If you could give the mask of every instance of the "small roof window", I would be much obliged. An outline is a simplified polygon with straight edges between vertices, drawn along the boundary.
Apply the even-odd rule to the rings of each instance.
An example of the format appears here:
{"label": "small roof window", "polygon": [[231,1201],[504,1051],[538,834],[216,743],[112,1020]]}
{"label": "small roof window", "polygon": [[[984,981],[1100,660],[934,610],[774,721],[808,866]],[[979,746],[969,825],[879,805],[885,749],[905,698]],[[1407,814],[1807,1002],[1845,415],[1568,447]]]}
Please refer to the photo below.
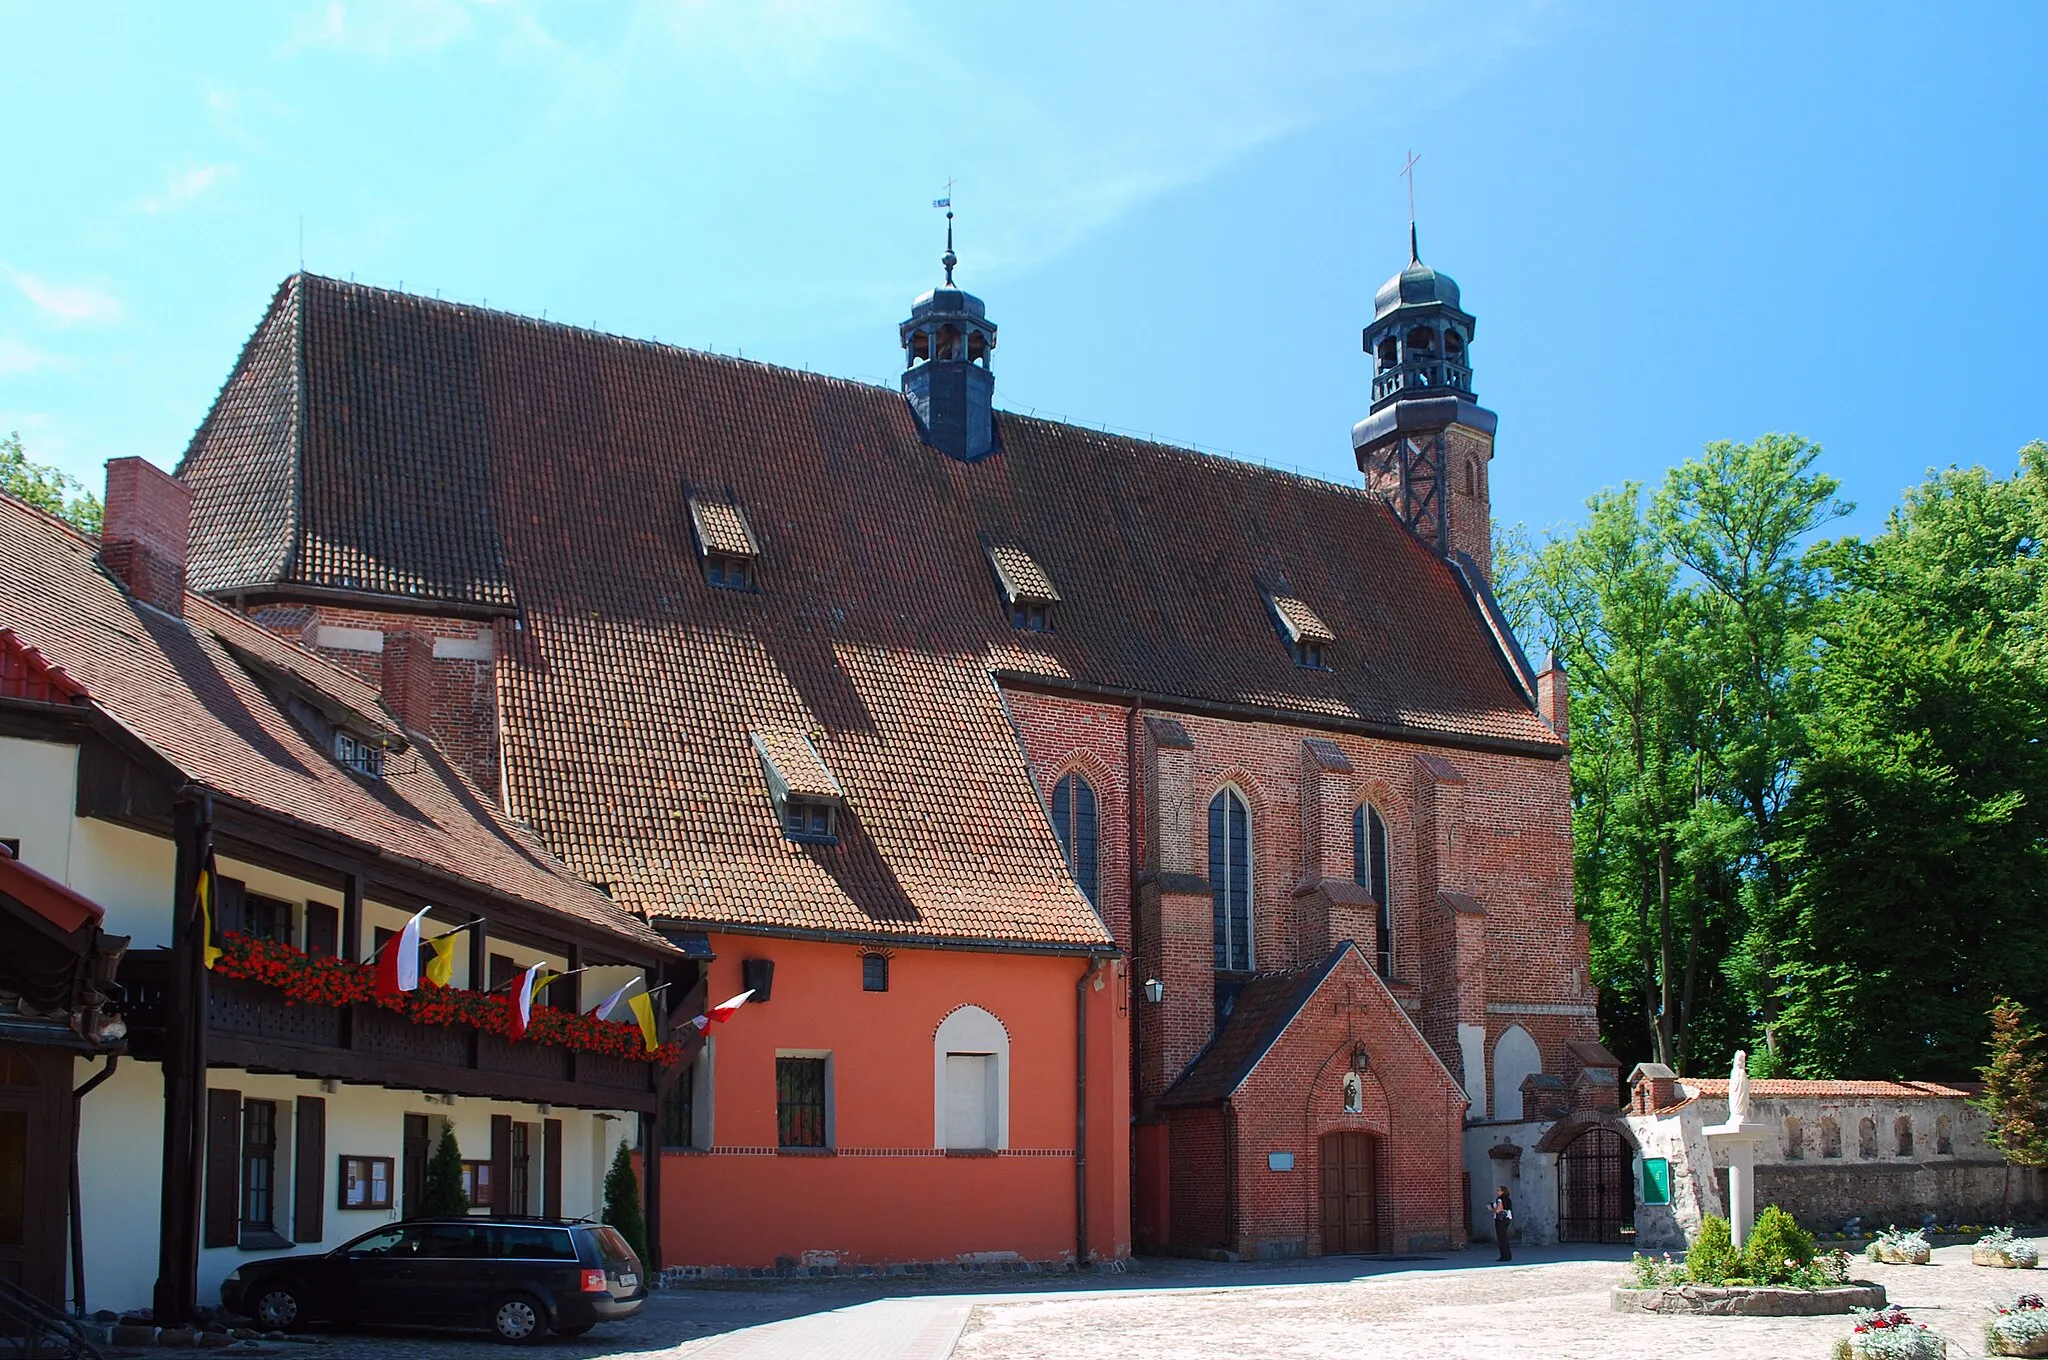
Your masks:
{"label": "small roof window", "polygon": [[1337,639],[1335,634],[1308,605],[1283,586],[1264,591],[1276,628],[1298,666],[1307,669],[1327,669],[1324,650]]}
{"label": "small roof window", "polygon": [[720,500],[693,491],[688,497],[693,530],[707,583],[715,587],[747,591],[755,588],[755,565],[761,551],[743,511],[730,496]]}
{"label": "small roof window", "polygon": [[785,836],[791,840],[818,843],[836,843],[837,819],[844,805],[844,791],[805,732],[792,726],[758,729],[749,735],[759,759]]}
{"label": "small roof window", "polygon": [[985,551],[1003,597],[1012,627],[1025,631],[1049,633],[1052,629],[1052,610],[1062,599],[1045,572],[1024,548],[1010,544],[987,544]]}

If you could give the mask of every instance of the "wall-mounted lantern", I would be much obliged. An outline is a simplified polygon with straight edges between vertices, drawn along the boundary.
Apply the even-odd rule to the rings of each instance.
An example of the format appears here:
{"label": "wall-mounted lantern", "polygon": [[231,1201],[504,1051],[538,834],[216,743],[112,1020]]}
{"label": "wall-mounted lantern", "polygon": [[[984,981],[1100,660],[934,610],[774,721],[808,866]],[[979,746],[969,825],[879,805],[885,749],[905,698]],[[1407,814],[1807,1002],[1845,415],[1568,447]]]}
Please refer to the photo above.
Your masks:
{"label": "wall-mounted lantern", "polygon": [[1155,977],[1144,981],[1143,988],[1146,1001],[1151,1004],[1158,1004],[1163,1000],[1164,983]]}

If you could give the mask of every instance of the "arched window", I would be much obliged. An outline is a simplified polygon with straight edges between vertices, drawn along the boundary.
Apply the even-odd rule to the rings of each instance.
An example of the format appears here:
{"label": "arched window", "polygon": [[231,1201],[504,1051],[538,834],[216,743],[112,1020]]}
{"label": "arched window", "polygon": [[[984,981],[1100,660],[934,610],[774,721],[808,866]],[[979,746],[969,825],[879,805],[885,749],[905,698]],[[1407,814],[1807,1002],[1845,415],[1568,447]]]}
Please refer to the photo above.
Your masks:
{"label": "arched window", "polygon": [[935,1083],[935,1147],[960,1150],[992,1150],[1008,1147],[1009,1119],[1010,1040],[1004,1025],[991,1013],[976,1005],[961,1005],[944,1018],[934,1035]]}
{"label": "arched window", "polygon": [[1520,1025],[1510,1024],[1496,1042],[1493,1053],[1493,1119],[1510,1121],[1523,1119],[1525,1115],[1522,1086],[1526,1078],[1542,1071],[1540,1051],[1532,1036]]}
{"label": "arched window", "polygon": [[1860,1159],[1873,1160],[1878,1156],[1876,1123],[1871,1117],[1865,1116],[1859,1121],[1858,1136],[1858,1151]]}
{"label": "arched window", "polygon": [[1477,497],[1479,493],[1478,471],[1476,463],[1468,462],[1466,466],[1466,494],[1473,497]]}
{"label": "arched window", "polygon": [[1896,1155],[1900,1157],[1909,1157],[1913,1155],[1913,1131],[1910,1116],[1900,1115],[1894,1119],[1894,1131]]}
{"label": "arched window", "polygon": [[1800,1117],[1787,1115],[1783,1121],[1784,1155],[1789,1160],[1799,1160],[1804,1158],[1804,1131]]}
{"label": "arched window", "polygon": [[1953,1147],[1952,1122],[1950,1116],[1945,1114],[1938,1117],[1936,1123],[1936,1154],[1941,1155],[1953,1155]]}
{"label": "arched window", "polygon": [[1375,945],[1377,970],[1383,978],[1391,977],[1392,945],[1392,914],[1390,898],[1390,869],[1387,829],[1381,814],[1369,804],[1362,804],[1354,811],[1354,877],[1356,882],[1367,890],[1378,907],[1378,939]]}
{"label": "arched window", "polygon": [[1820,1121],[1820,1133],[1821,1155],[1825,1158],[1840,1158],[1842,1154],[1842,1143],[1839,1123],[1833,1117],[1823,1116]]}
{"label": "arched window", "polygon": [[1057,839],[1071,874],[1091,905],[1098,905],[1098,825],[1096,796],[1088,782],[1078,774],[1070,773],[1058,781],[1052,796],[1052,816]]}
{"label": "arched window", "polygon": [[1212,888],[1215,968],[1220,971],[1251,971],[1254,958],[1251,915],[1251,841],[1248,808],[1235,789],[1225,788],[1214,797],[1209,807],[1209,875]]}

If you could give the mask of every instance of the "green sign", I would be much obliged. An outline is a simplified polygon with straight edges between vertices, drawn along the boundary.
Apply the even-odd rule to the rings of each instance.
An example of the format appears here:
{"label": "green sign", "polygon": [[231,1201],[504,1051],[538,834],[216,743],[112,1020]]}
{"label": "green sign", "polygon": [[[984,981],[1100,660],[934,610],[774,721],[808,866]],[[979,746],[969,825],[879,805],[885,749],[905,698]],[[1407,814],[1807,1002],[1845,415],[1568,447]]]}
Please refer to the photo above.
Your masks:
{"label": "green sign", "polygon": [[1647,1205],[1664,1205],[1670,1203],[1670,1178],[1668,1158],[1644,1158],[1642,1179],[1643,1203]]}

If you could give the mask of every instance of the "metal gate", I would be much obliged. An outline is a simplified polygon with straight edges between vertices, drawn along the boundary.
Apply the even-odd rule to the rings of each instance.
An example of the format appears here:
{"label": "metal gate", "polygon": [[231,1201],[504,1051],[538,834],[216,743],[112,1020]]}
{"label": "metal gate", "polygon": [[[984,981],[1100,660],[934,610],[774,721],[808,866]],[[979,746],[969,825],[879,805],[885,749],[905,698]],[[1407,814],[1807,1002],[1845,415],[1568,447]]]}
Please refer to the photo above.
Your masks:
{"label": "metal gate", "polygon": [[1559,1242],[1622,1244],[1634,1240],[1632,1166],[1632,1153],[1627,1143],[1613,1129],[1595,1128],[1581,1134],[1565,1147],[1559,1158]]}

